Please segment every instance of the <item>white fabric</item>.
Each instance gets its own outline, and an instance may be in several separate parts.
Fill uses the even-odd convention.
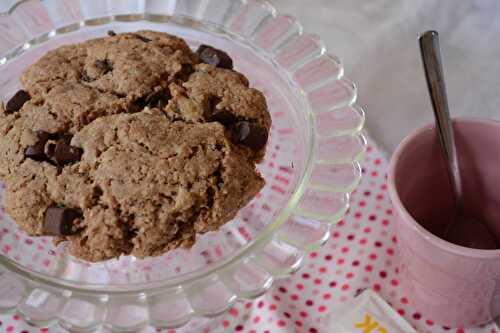
[[[325,42],[329,50],[341,58],[345,66],[345,74],[359,86],[359,103],[366,108],[368,130],[384,149],[392,151],[400,140],[412,130],[432,120],[432,113],[423,73],[417,39],[419,33],[431,29],[439,31],[451,113],[457,116],[470,116],[500,119],[500,1],[493,0],[294,0],[270,0],[279,12],[296,16],[304,26],[304,31],[317,33]]]

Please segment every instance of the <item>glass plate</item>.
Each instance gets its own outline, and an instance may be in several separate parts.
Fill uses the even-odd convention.
[[[342,65],[336,57],[328,54],[318,36],[303,33],[301,25],[292,17],[280,15],[266,2],[233,0],[122,0],[118,1],[90,0],[30,0],[16,2],[8,11],[0,15],[0,98],[5,101],[20,88],[19,75],[28,66],[49,50],[59,46],[105,35],[108,30],[120,32],[148,29],[167,32],[182,37],[195,49],[201,42],[225,50],[232,56],[236,69],[247,75],[252,85],[265,93],[273,122],[265,160],[258,167],[266,181],[266,186],[248,206],[241,210],[237,217],[218,231],[200,236],[191,250],[179,249],[158,257],[139,259],[129,256],[94,264],[78,260],[68,255],[64,245],[55,247],[49,238],[32,238],[27,236],[5,215],[0,222],[0,311],[16,311],[32,325],[48,326],[58,323],[65,328],[85,332],[104,326],[114,331],[136,331],[149,324],[158,327],[181,327],[193,317],[211,317],[224,313],[237,299],[253,299],[266,291],[275,279],[286,276],[300,267],[304,253],[320,246],[328,239],[331,224],[340,220],[348,208],[350,192],[355,189],[361,177],[360,159],[367,143],[361,133],[365,114],[356,104],[356,86],[344,77]]]

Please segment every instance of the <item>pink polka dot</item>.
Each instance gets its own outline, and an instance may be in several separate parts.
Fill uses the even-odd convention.
[[[296,288],[299,290],[303,290],[304,289],[304,285],[299,283],[297,285],[296,283]]]
[[[301,327],[303,326],[303,323],[300,321],[297,320],[294,322],[296,326]]]
[[[287,291],[288,290],[284,287],[279,287],[279,289],[278,290],[282,293],[286,293]]]
[[[332,281],[329,283],[329,287],[333,288],[336,287],[337,284],[336,281]]]
[[[429,326],[433,326],[434,324],[434,322],[432,320],[428,319],[424,322]]]
[[[310,253],[309,254],[310,258],[316,258],[318,254],[316,253],[318,252],[312,252]]]
[[[341,287],[342,291],[346,291],[349,290],[350,287],[349,284],[345,284]]]
[[[344,247],[342,247],[341,251],[344,255],[345,254],[349,252],[349,248],[346,246]]]
[[[324,293],[323,295],[323,299],[326,300],[330,299],[331,298],[331,294],[329,293]]]
[[[403,309],[398,309],[399,310],[397,312],[402,316],[406,315],[405,314],[405,310]]]
[[[352,266],[357,267],[355,266],[359,266],[360,262],[358,260],[354,260],[352,263]]]
[[[235,331],[243,331],[244,327],[243,325],[238,325],[235,327]]]
[[[334,257],[331,257],[333,256],[329,254],[327,255],[323,258],[327,261],[333,260],[331,259]]]
[[[310,275],[307,273],[303,273],[302,276],[303,279],[309,279]]]
[[[14,331],[14,327],[12,326],[7,326],[6,331],[7,332],[9,333]]]
[[[295,294],[293,294],[289,297],[294,301],[297,301],[299,298],[299,296]]]
[[[365,267],[365,271],[370,272],[374,269],[373,268],[371,265],[366,265]]]
[[[305,304],[308,306],[313,306],[314,304],[315,303],[311,300],[306,300]]]
[[[318,307],[318,311],[321,313],[326,311],[327,310],[326,306],[322,305]]]
[[[394,255],[394,250],[392,248],[388,248],[386,252],[387,252],[387,254],[391,256]]]
[[[304,318],[308,317],[308,313],[304,311],[300,311],[299,314],[302,318]]]
[[[337,260],[337,264],[340,265],[344,264],[345,260],[346,259],[340,258]]]
[[[400,300],[402,304],[408,304],[408,299],[406,297],[402,297],[401,300]]]
[[[352,241],[355,237],[355,236],[351,234],[347,236],[347,240]]]
[[[259,323],[261,319],[260,316],[259,317],[258,315],[254,317],[252,321],[253,321],[254,325],[255,324]]]
[[[365,245],[367,243],[367,239],[363,238],[362,239],[361,238],[359,242],[361,245]]]
[[[391,280],[391,285],[396,286],[400,285],[399,284],[399,281],[395,279]]]
[[[387,273],[385,271],[381,271],[380,270],[379,275],[381,278],[386,278],[387,277]]]
[[[365,227],[363,230],[364,233],[369,233],[373,230],[369,227]]]
[[[348,279],[352,279],[354,277],[354,273],[350,272],[346,274],[346,278]]]
[[[229,313],[230,315],[235,317],[238,316],[239,313],[237,309],[235,308],[231,308],[229,311]]]
[[[362,217],[362,213],[358,211],[359,212],[354,213],[354,218],[359,219],[363,218]]]
[[[286,324],[285,321],[281,320],[278,320],[277,324],[279,327],[283,327],[287,325]]]
[[[263,301],[259,301],[257,305],[258,308],[262,308],[264,306],[264,302]]]
[[[379,284],[375,283],[373,286],[373,289],[376,291],[380,291],[381,290],[381,286]]]
[[[326,273],[327,272],[327,268],[325,267],[320,267],[319,270],[320,273]]]
[[[366,206],[366,202],[363,200],[362,200],[357,204],[361,207],[362,207]]]
[[[314,284],[318,285],[322,283],[322,280],[318,278],[317,278],[315,279],[314,280]]]
[[[372,260],[376,260],[377,259],[377,255],[375,253],[371,253],[369,256],[369,259]]]
[[[388,226],[390,224],[389,220],[385,219],[382,221],[382,225],[384,226]]]
[[[421,314],[417,312],[415,313],[414,313],[412,317],[417,320],[421,319]]]
[[[281,302],[281,298],[277,295],[274,295],[273,298],[274,300],[279,302],[280,300]]]

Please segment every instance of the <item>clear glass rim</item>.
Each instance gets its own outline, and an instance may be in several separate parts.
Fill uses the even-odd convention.
[[[308,155],[305,161],[304,170],[298,179],[297,186],[285,206],[274,220],[263,230],[261,235],[238,250],[238,254],[201,270],[183,274],[178,277],[146,283],[114,284],[89,284],[81,285],[76,282],[51,277],[24,267],[0,253],[0,264],[10,271],[19,275],[24,278],[55,288],[62,288],[74,292],[84,292],[88,294],[101,294],[105,292],[109,294],[132,294],[138,292],[152,292],[177,287],[181,285],[192,284],[206,276],[232,266],[248,256],[249,252],[264,247],[279,228],[293,212],[307,187],[311,176],[314,163],[315,151],[315,118],[310,105],[305,97],[305,92],[289,77],[289,73],[276,63],[269,54],[263,54],[264,58],[276,68],[281,71],[301,97],[300,101],[309,120],[309,136]],[[76,31],[86,26],[94,27],[115,22],[128,22],[143,21],[155,23],[163,23],[167,22],[177,24],[196,23],[196,27],[202,27],[207,31],[224,34],[255,50],[259,48],[250,43],[245,42],[246,38],[227,30],[225,27],[206,21],[201,21],[185,15],[143,14],[135,14],[111,15],[77,22],[52,30],[26,42],[22,45],[7,53],[0,58],[0,66],[7,64],[11,60],[23,54],[31,48],[58,36]],[[0,16],[10,15],[19,4],[30,0],[21,0],[13,5],[9,10],[0,14]],[[125,286],[128,290],[122,290]]]

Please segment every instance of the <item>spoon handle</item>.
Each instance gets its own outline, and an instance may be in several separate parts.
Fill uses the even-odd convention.
[[[438,32],[434,31],[426,31],[419,38],[420,49],[429,92],[436,121],[438,135],[446,165],[457,207],[461,207],[462,191],[462,186],[452,125],[450,117],[448,105],[440,52]]]

